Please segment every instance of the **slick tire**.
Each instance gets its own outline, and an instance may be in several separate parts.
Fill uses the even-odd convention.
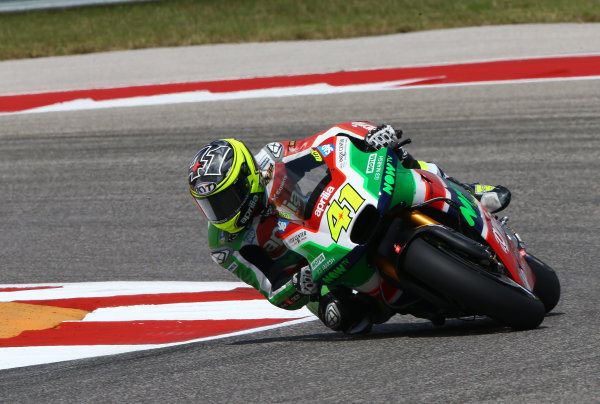
[[[528,254],[524,258],[532,270],[536,278],[534,286],[533,292],[544,304],[546,313],[550,312],[557,304],[560,298],[561,289],[559,280],[554,270],[550,267],[532,255]]]
[[[414,239],[406,249],[400,267],[405,272],[445,298],[458,303],[470,312],[485,315],[516,330],[533,329],[539,326],[543,320],[545,315],[544,304],[536,297],[515,286],[508,285],[500,280],[475,268],[470,264],[442,249],[434,246],[422,239]]]

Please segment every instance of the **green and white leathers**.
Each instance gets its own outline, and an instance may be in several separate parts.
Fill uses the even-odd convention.
[[[291,275],[307,264],[311,265],[315,279],[333,286],[340,283],[373,296],[378,294],[380,280],[373,268],[368,266],[363,252],[359,251],[349,237],[356,223],[355,217],[369,206],[377,206],[381,196],[410,204],[419,200],[411,170],[400,170],[396,173],[389,172],[386,158],[392,155],[386,149],[371,153],[361,152],[353,143],[360,145],[368,132],[376,126],[366,122],[350,122],[338,125],[304,140],[269,143],[254,157],[267,197],[259,209],[260,213],[252,218],[245,229],[237,233],[231,233],[209,224],[209,244],[212,260],[261,292],[273,304],[284,309],[297,309],[308,303],[307,297],[298,294],[291,282]],[[330,171],[324,159],[336,159],[336,169]],[[439,170],[433,163],[423,167],[437,174]],[[311,303],[307,306],[316,313],[316,303]],[[407,182],[408,186],[395,186],[400,181]],[[361,266],[361,270],[349,270],[350,266]]]

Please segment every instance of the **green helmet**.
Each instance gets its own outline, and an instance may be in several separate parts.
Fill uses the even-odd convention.
[[[241,232],[249,223],[252,218],[264,206],[264,190],[256,164],[251,153],[243,143],[234,139],[222,139],[210,143],[199,151],[190,163],[188,180],[192,196],[209,221],[218,228],[231,233]]]

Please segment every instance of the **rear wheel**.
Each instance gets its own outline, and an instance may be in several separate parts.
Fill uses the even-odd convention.
[[[490,274],[448,251],[430,244],[422,239],[414,239],[405,251],[403,260],[400,265],[401,270],[426,285],[444,298],[460,306],[470,313],[486,315],[501,323],[516,329],[532,329],[537,327],[543,320],[545,314],[544,305],[536,296],[517,285]]]

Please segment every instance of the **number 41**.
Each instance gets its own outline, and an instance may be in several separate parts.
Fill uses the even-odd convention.
[[[365,201],[350,184],[347,184],[341,189],[338,200],[333,200],[327,211],[327,219],[332,239],[336,242],[338,241],[342,229],[347,230],[353,218],[349,216],[351,212],[347,206],[343,206],[339,205],[345,200],[356,213],[360,207]]]

